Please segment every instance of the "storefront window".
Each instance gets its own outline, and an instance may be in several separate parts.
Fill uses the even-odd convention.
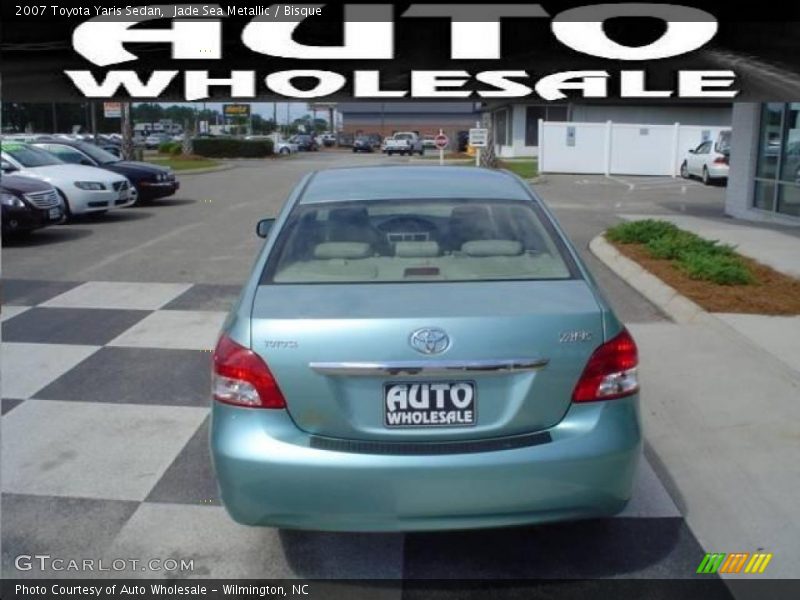
[[[526,109],[525,132],[525,146],[539,146],[538,131],[538,122],[540,118],[546,121],[567,121],[568,115],[568,106],[528,106]]]
[[[754,207],[760,209],[800,217],[800,103],[766,103],[762,109],[754,201]]]
[[[797,184],[800,179],[800,103],[789,104],[785,116],[785,141],[782,154],[780,180],[783,181]]]
[[[504,109],[494,113],[494,140],[496,145],[502,146],[507,145],[508,111]]]
[[[781,213],[791,215],[796,217],[800,217],[800,186],[796,185],[781,185],[779,194],[777,211]]]
[[[757,208],[764,210],[773,211],[776,186],[773,184],[760,181],[757,180],[755,189],[754,206]]]

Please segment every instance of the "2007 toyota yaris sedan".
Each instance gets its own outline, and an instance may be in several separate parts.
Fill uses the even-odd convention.
[[[267,238],[250,278],[225,325],[214,354],[211,449],[223,503],[235,520],[245,524],[323,530],[395,531],[491,527],[610,515],[620,511],[629,499],[641,448],[636,345],[596,288],[590,274],[542,201],[516,175],[469,167],[396,166],[334,169],[310,174],[294,190],[276,221],[260,221],[258,231]]]

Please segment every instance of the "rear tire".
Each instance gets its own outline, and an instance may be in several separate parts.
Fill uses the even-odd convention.
[[[705,186],[711,185],[712,181],[707,168],[704,165],[702,175],[702,181]]]

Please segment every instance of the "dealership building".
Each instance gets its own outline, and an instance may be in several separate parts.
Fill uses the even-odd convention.
[[[726,194],[725,213],[736,218],[790,225],[800,225],[800,102],[790,103],[735,103],[733,109],[730,166],[730,174]]]
[[[421,135],[436,135],[441,130],[452,140],[457,139],[458,133],[466,131],[475,126],[476,122],[480,117],[479,104],[471,102],[340,102],[336,107],[341,116],[342,132],[345,137],[353,137],[375,135],[386,137],[400,131],[414,131]]]

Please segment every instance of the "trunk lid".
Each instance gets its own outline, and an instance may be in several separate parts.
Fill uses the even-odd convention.
[[[308,433],[345,439],[408,441],[490,438],[532,432],[548,428],[560,421],[570,405],[573,388],[593,350],[603,341],[603,326],[600,308],[587,283],[581,280],[462,283],[307,285],[271,285],[259,287],[252,307],[252,349],[266,361],[286,399],[288,410],[296,425]],[[385,424],[384,386],[388,383],[431,383],[435,382],[472,382],[476,388],[475,424],[467,426],[388,428]],[[311,363],[376,363],[438,365],[521,360],[547,360],[546,366],[534,370],[460,373],[394,372],[389,375],[314,370]],[[411,333],[422,328],[439,328],[448,334],[451,346],[442,354],[426,355],[410,346]]]

